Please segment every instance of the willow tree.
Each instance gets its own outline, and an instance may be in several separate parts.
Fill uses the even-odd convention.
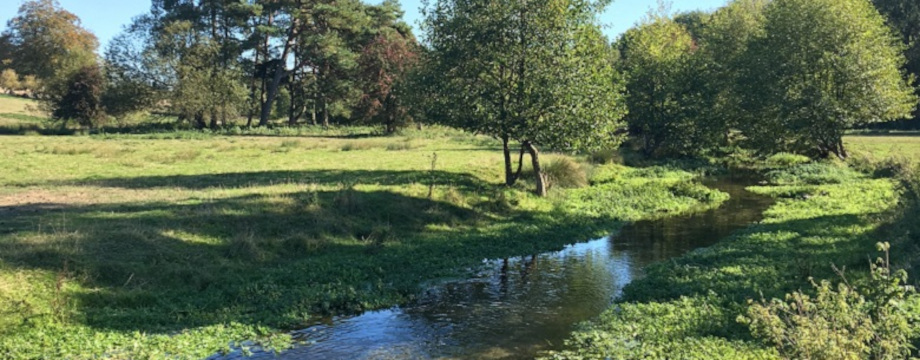
[[[610,1],[564,0],[436,0],[425,7],[426,20],[424,26],[427,54],[423,91],[428,102],[430,120],[502,139],[506,185],[514,185],[519,178],[525,151],[529,154],[534,168],[537,195],[546,195],[546,183],[539,158],[539,147],[561,150],[589,150],[618,144],[621,140],[617,133],[625,113],[621,83],[611,64],[612,53],[596,23],[596,16]],[[511,141],[520,142],[521,150],[517,172],[513,170]]]
[[[763,151],[791,151],[823,157],[832,154],[842,158],[847,156],[842,140],[845,130],[856,126],[904,118],[910,114],[917,101],[901,67],[907,62],[903,54],[904,45],[886,24],[884,19],[868,0],[775,0],[765,7],[764,36],[754,39],[745,58],[749,68],[739,80],[743,83],[744,96],[742,102],[748,116],[740,126],[753,145]]]

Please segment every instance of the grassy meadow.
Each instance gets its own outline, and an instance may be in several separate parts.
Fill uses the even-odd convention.
[[[254,131],[227,130],[218,134],[188,131],[86,136],[0,136],[0,335],[0,358],[202,358],[248,339],[281,349],[292,341],[285,331],[311,325],[318,316],[349,314],[407,302],[427,286],[442,280],[467,276],[484,259],[542,252],[610,233],[629,221],[679,214],[720,205],[728,196],[698,184],[700,171],[667,166],[633,167],[577,159],[590,186],[570,189],[553,188],[548,199],[532,196],[528,180],[512,188],[503,188],[499,142],[439,127],[387,137],[365,135],[370,129],[301,129]],[[716,246],[649,269],[649,276],[629,286],[618,306],[572,336],[570,351],[548,355],[559,358],[640,358],[673,353],[677,358],[758,356],[771,357],[777,354],[751,339],[745,327],[734,320],[748,299],[777,296],[806,286],[808,277],[833,278],[830,263],[860,268],[886,228],[890,237],[910,222],[903,209],[905,188],[891,178],[856,172],[842,163],[785,166],[766,173],[769,183],[752,189],[779,199],[764,222],[732,236]],[[846,139],[867,165],[897,153],[909,158],[920,154],[920,136],[859,136]],[[35,121],[23,100],[0,96],[0,127],[23,129]],[[549,155],[549,163],[561,161],[562,155]]]
[[[695,173],[664,167],[638,169],[613,164],[585,165],[592,186],[578,189],[554,189],[548,199],[531,196],[527,182],[510,189],[501,186],[501,156],[496,142],[441,128],[390,137],[353,137],[336,130],[305,136],[223,136],[188,133],[146,135],[42,136],[5,136],[0,143],[0,251],[0,345],[3,358],[201,358],[230,347],[234,342],[253,339],[280,348],[291,342],[285,331],[310,325],[317,316],[354,313],[409,301],[429,283],[469,274],[483,259],[541,252],[609,233],[625,222],[715,206],[728,196],[697,184]]]

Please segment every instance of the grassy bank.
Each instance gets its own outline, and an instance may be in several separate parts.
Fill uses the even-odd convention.
[[[484,259],[535,253],[605,234],[627,221],[715,206],[726,197],[695,183],[695,174],[667,168],[637,169],[608,164],[591,170],[592,187],[556,191],[546,200],[528,194],[528,183],[512,189],[500,188],[501,158],[494,141],[446,131],[381,138],[356,138],[351,136],[263,137],[196,135],[181,136],[4,137],[0,149],[0,259],[0,358],[201,358],[241,340],[256,339],[282,347],[289,341],[283,330],[305,326],[317,315],[351,313],[405,302],[431,281],[464,275]]]
[[[691,253],[676,260],[649,267],[646,277],[629,285],[616,305],[597,319],[581,326],[568,342],[568,350],[546,356],[558,359],[606,358],[611,359],[768,359],[781,357],[773,346],[755,338],[747,326],[739,322],[739,316],[747,314],[749,301],[777,298],[796,291],[814,292],[809,279],[828,279],[836,283],[843,281],[832,266],[845,269],[847,279],[855,284],[868,277],[869,258],[878,255],[875,244],[883,240],[895,243],[894,258],[900,258],[899,267],[915,267],[917,243],[915,232],[917,215],[915,191],[909,183],[917,176],[908,174],[894,175],[890,165],[895,161],[889,161],[867,175],[838,164],[807,164],[768,173],[769,185],[753,187],[752,191],[775,197],[779,201],[766,212],[764,221],[726,239],[711,248]],[[896,143],[887,143],[873,137],[849,138],[850,143],[861,151],[875,151],[905,144],[912,150],[920,149],[918,139],[902,138]]]

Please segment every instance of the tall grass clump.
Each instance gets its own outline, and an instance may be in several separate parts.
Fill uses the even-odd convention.
[[[562,156],[551,158],[544,166],[544,171],[549,188],[560,188],[564,189],[581,188],[588,186],[587,170],[580,164],[571,158]]]

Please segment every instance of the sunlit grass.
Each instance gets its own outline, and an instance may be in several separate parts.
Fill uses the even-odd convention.
[[[695,174],[670,168],[635,169],[609,164],[595,169],[591,187],[570,191],[556,188],[548,199],[531,195],[529,179],[513,188],[502,187],[501,155],[495,140],[438,128],[389,137],[317,136],[221,136],[198,133],[56,137],[5,136],[0,146],[0,254],[0,308],[14,310],[0,313],[0,355],[15,357],[85,358],[101,355],[118,358],[203,357],[227,347],[231,341],[258,340],[281,346],[288,340],[284,330],[306,326],[316,315],[343,314],[390,306],[413,299],[421,284],[441,278],[463,276],[484,259],[547,251],[614,231],[625,221],[716,206],[725,196],[694,183]],[[604,194],[620,194],[615,200]]]

